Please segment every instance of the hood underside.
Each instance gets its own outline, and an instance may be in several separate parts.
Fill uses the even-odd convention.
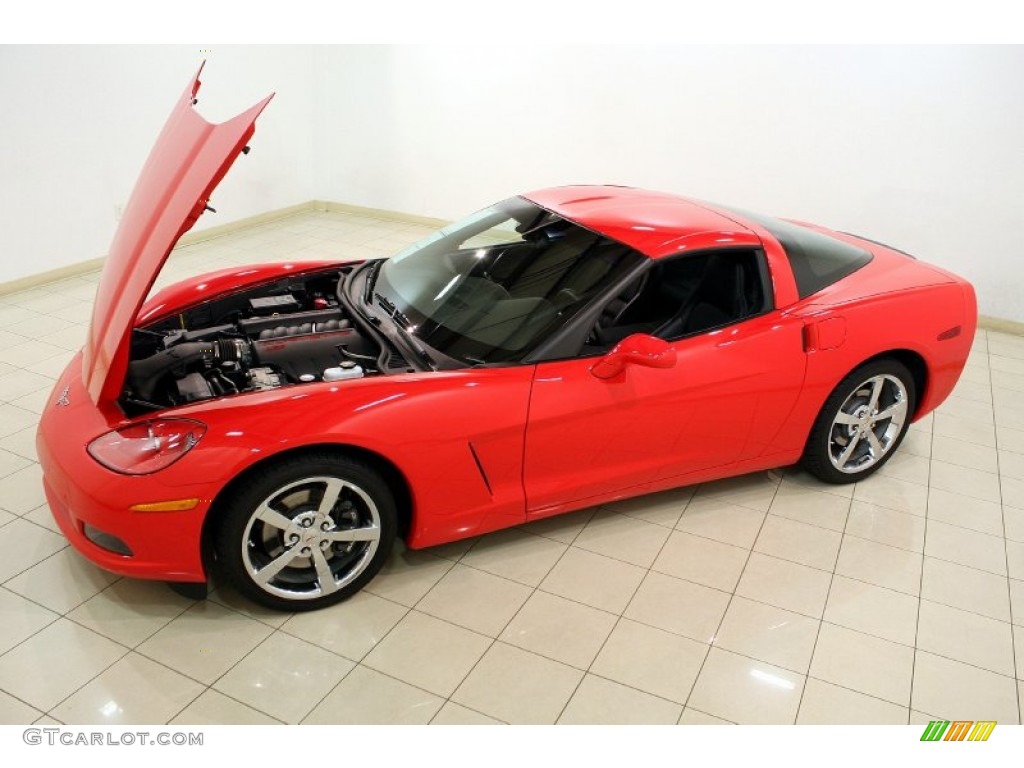
[[[131,331],[140,308],[175,243],[202,215],[214,190],[252,136],[255,121],[274,94],[230,120],[217,125],[208,122],[194,110],[201,66],[173,109],[144,166],[123,215],[104,266],[83,355],[83,379],[93,402],[114,400],[119,396],[127,370]]]

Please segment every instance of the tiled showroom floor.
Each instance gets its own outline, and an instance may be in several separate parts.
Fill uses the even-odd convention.
[[[960,386],[938,413],[914,425],[899,453],[881,473],[856,487],[828,487],[793,469],[758,474],[584,511],[420,553],[401,552],[361,595],[331,610],[292,616],[254,610],[225,589],[196,604],[157,584],[117,578],[90,566],[65,545],[44,505],[33,445],[36,419],[60,370],[83,340],[97,278],[92,274],[0,298],[0,723],[474,723],[478,722],[775,723],[917,723],[935,718],[1019,722],[1024,676],[1024,338],[981,331]],[[227,265],[267,260],[351,257],[392,253],[426,231],[423,227],[347,214],[310,212],[175,251],[162,282]]]

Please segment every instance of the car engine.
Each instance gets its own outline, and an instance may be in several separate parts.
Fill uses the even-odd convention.
[[[129,412],[139,412],[222,396],[321,381],[337,381],[408,369],[406,362],[360,330],[339,300],[338,287],[342,276],[336,269],[330,273],[291,278],[208,301],[148,326],[134,329],[131,356],[122,403]]]

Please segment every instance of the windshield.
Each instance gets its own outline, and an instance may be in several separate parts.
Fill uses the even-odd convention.
[[[518,361],[560,329],[592,299],[643,261],[643,256],[624,245],[574,223],[521,198],[512,198],[475,214],[437,232],[385,262],[373,288],[373,301],[425,345],[451,358],[470,364]]]

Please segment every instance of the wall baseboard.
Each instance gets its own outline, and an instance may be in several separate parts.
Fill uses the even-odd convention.
[[[179,239],[176,247],[191,245],[238,232],[262,224],[293,216],[308,211],[336,212],[439,228],[448,225],[451,221],[443,219],[331,201],[312,200],[303,203],[255,215],[195,232],[188,232]],[[15,280],[0,283],[0,296],[100,270],[106,257],[101,257],[73,264]],[[1024,336],[1024,322],[1001,318],[979,315],[978,324],[979,329],[990,330]]]

